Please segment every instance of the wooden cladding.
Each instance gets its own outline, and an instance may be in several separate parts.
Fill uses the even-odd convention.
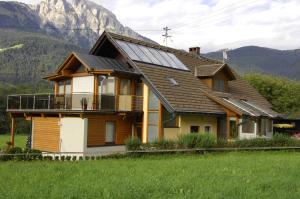
[[[33,119],[33,148],[36,149],[43,151],[52,152],[59,152],[60,137],[60,133],[59,118],[48,118],[36,117],[34,118]]]
[[[123,118],[123,116],[115,115],[101,115],[97,116],[92,116],[88,117],[88,125],[87,146],[89,147],[93,147],[102,146],[106,144],[105,142],[106,126],[106,122],[114,122],[115,124],[115,131],[114,144],[124,144],[124,140],[130,136],[131,135],[131,131],[132,119],[130,118]]]

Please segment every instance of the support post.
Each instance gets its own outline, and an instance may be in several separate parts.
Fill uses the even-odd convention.
[[[15,135],[14,137],[15,131],[15,117],[11,117],[11,143],[13,148],[14,146],[14,139]]]

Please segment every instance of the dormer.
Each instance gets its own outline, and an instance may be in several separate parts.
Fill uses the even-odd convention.
[[[237,80],[235,75],[227,64],[213,64],[211,65],[203,65],[195,67],[195,76],[196,76],[205,84],[211,89],[215,91],[222,92],[229,92],[228,82],[233,80]]]

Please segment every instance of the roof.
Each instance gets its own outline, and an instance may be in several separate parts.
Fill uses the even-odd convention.
[[[128,65],[129,64],[124,61],[118,60],[105,57],[97,56],[87,54],[77,53],[77,52],[73,54],[80,60],[80,61],[84,63],[90,68],[96,70],[112,70],[117,72],[121,72],[136,73],[133,68]]]
[[[230,81],[231,80],[235,80],[236,78],[234,74],[227,64],[219,63],[221,64],[216,64],[200,65],[195,67],[195,75],[198,77],[211,77],[215,75],[219,72],[225,69],[228,73]]]
[[[255,89],[242,79],[240,78],[238,74],[227,65],[219,61],[211,59],[184,51],[163,46],[112,33],[104,32],[104,33],[118,48],[118,44],[114,40],[121,40],[158,49],[172,53],[191,71],[183,71],[170,68],[162,67],[155,65],[132,60],[130,61],[143,76],[147,83],[155,90],[158,97],[169,105],[174,112],[188,112],[203,113],[224,114],[224,107],[234,111],[239,114],[243,114],[253,116],[263,116],[278,115],[272,108],[271,104],[263,97]],[[235,79],[229,82],[229,93],[217,92],[213,91],[206,86],[195,74],[197,70],[203,74],[198,74],[201,76],[205,75],[210,76],[215,74],[225,67],[227,68],[234,78]],[[239,103],[244,103],[245,101],[255,106],[255,107],[246,104],[242,105],[248,108],[245,112],[244,108],[238,107],[227,101],[225,99],[235,100]],[[90,53],[96,52],[98,43],[104,38],[103,34],[91,50]],[[170,78],[173,78],[179,85],[175,85],[170,82]],[[254,115],[250,115],[253,111]]]
[[[204,113],[225,114],[224,109],[217,103],[209,99],[199,88],[202,86],[196,77],[189,71],[183,71],[162,67],[136,62],[135,62],[141,71],[141,72],[153,85],[158,92],[164,97],[174,110],[174,112],[183,112]],[[169,78],[173,78],[179,85],[174,85]]]

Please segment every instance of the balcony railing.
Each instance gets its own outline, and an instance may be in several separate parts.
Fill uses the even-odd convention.
[[[91,93],[78,93],[74,94],[68,94],[64,95],[56,94],[33,94],[11,95],[7,96],[7,111],[14,110],[80,110],[109,111],[115,111],[116,103],[116,97],[113,95],[95,95]]]

